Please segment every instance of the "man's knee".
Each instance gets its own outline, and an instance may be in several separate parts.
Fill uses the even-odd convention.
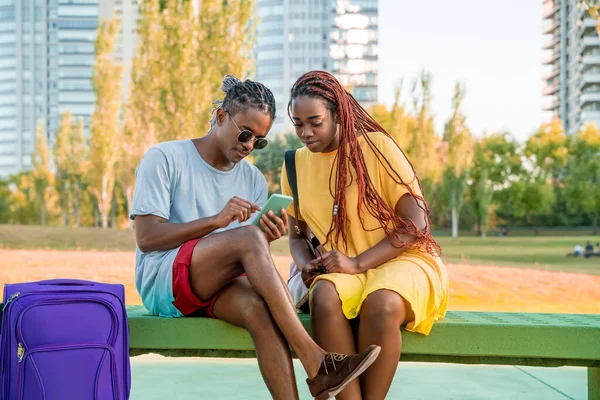
[[[247,225],[237,229],[238,239],[243,241],[244,247],[249,248],[257,248],[268,247],[268,242],[265,235],[260,228],[253,225]]]
[[[385,322],[398,323],[400,324],[405,321],[407,313],[407,308],[404,300],[398,293],[387,290],[379,290],[370,294],[364,301],[360,314],[361,320],[367,320],[375,322]]]
[[[311,313],[324,314],[332,314],[341,311],[341,301],[334,284],[331,282],[324,280],[318,280],[312,289],[311,298]]]

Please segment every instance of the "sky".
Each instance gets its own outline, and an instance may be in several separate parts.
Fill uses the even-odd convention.
[[[419,76],[421,69],[426,69],[433,74],[432,89],[433,99],[432,106],[438,132],[442,134],[444,122],[450,117],[455,82],[459,81],[466,84],[466,93],[462,108],[468,126],[475,135],[491,132],[509,131],[518,141],[525,141],[547,116],[541,111],[542,101],[542,75],[545,71],[540,63],[544,55],[541,46],[544,39],[542,35],[541,0],[506,0],[502,1],[448,0],[417,1],[413,0],[379,0],[379,101],[390,106],[394,99],[394,88],[399,79],[403,79],[404,103],[409,106],[412,81]]]

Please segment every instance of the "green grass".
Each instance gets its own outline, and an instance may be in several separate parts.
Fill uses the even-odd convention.
[[[566,257],[566,254],[572,252],[575,245],[580,243],[583,247],[588,239],[594,244],[600,241],[600,236],[577,236],[573,237],[512,237],[500,238],[496,237],[483,239],[474,237],[453,239],[445,236],[437,239],[442,248],[444,261],[452,263],[460,263],[479,264],[525,268],[545,269],[555,271],[579,272],[600,275],[600,256],[587,259],[582,257]]]
[[[586,273],[600,275],[600,257],[586,259],[582,257],[565,257],[566,253],[571,252],[576,243],[584,245],[587,239],[593,243],[600,242],[600,236],[545,236],[541,237],[510,237],[504,238],[492,237],[484,239],[473,237],[455,239],[439,236],[438,241],[443,250],[443,257],[446,262],[506,266]],[[133,230],[104,230],[96,228],[73,228],[7,225],[0,225],[0,248],[13,249],[97,250],[104,251],[132,251],[135,247],[135,235]],[[283,256],[289,254],[286,238],[271,244],[273,254]]]
[[[135,234],[133,230],[126,230],[90,228],[73,228],[18,225],[0,225],[0,248],[11,249],[29,249],[80,250],[119,251],[130,251],[135,250]]]

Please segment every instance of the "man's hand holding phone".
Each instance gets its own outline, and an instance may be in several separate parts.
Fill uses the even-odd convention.
[[[286,210],[281,208],[280,213],[281,217],[279,217],[271,210],[261,216],[259,223],[268,241],[272,242],[279,239],[285,235],[287,231],[288,222]]]

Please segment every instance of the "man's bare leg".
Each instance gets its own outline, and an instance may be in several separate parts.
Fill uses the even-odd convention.
[[[254,290],[246,277],[238,277],[224,291],[217,300],[214,307],[215,316],[234,325],[242,327],[248,330],[255,344],[258,362],[265,383],[274,399],[299,399],[290,351],[287,343],[281,332],[275,323],[264,300]]]
[[[268,244],[259,227],[248,226],[207,236],[197,243],[193,252],[190,269],[190,280],[192,291],[202,300],[208,299],[244,271],[252,288],[264,299],[277,325],[303,365],[308,377],[314,377],[318,372],[324,358],[324,352],[312,339],[300,322],[295,308],[289,299],[289,294],[273,263]]]

